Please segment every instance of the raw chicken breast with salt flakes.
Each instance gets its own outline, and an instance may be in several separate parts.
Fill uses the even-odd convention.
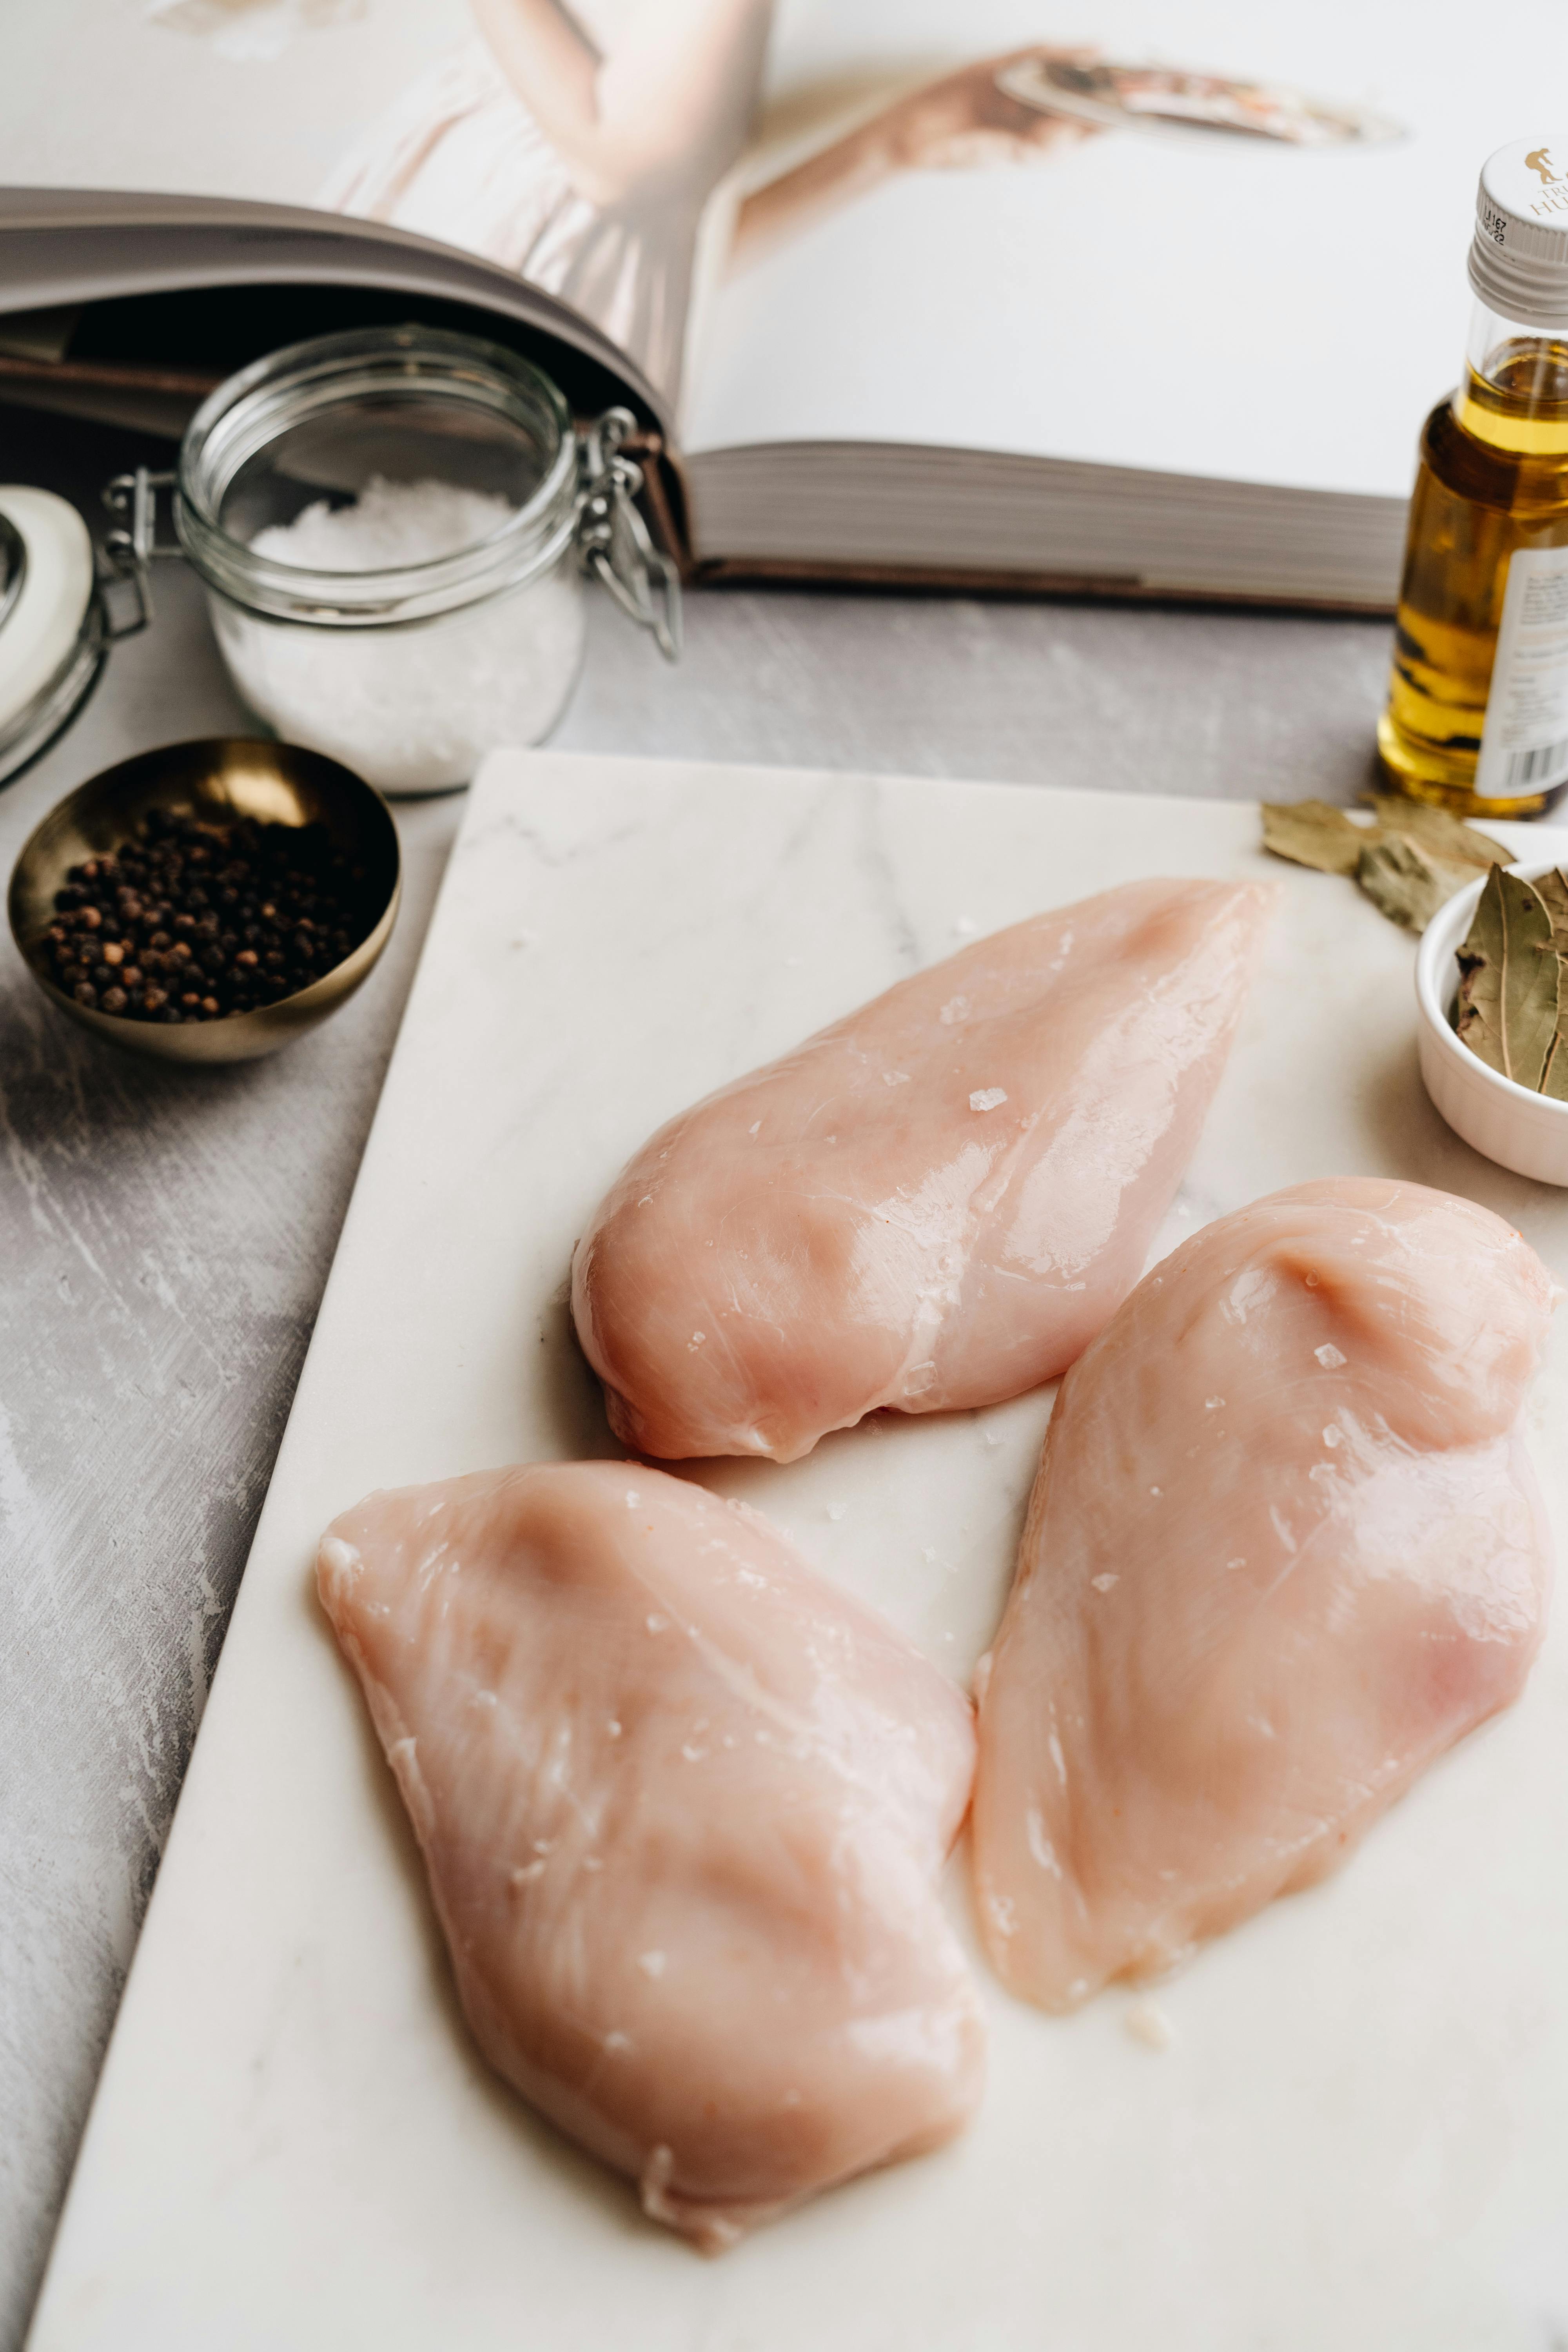
[[[1321,1879],[1434,1759],[1517,1696],[1542,1637],[1550,1580],[1550,1542],[1515,1423],[1554,1302],[1552,1279],[1521,1236],[1478,1205],[1408,1183],[1342,1180],[1289,1189],[1205,1228],[1149,1275],[1062,1383],[1030,1507],[1016,1577],[983,1692],[974,1858],[983,1934],[1005,1983],[1050,2010],[1071,2008],[1111,1979],[1155,1974],[1279,1895]]]
[[[321,1596],[363,1690],[415,1826],[470,2026],[489,2063],[570,2137],[640,2185],[645,2210],[711,2252],[820,2189],[943,2143],[967,2122],[983,2087],[984,2032],[975,1988],[942,1906],[937,1882],[967,1807],[974,1755],[969,1701],[884,1622],[825,1583],[757,1513],[642,1466],[595,1464],[511,1469],[372,1497],[337,1520],[320,1547]]]
[[[757,1454],[789,1462],[880,1406],[919,1412],[994,1404],[1041,1384],[1072,1362],[1133,1283],[1183,1174],[1228,1049],[1275,886],[1152,880],[1127,886],[1004,930],[920,974],[668,1123],[634,1157],[595,1214],[574,1256],[572,1304],[582,1345],[605,1384],[610,1423],[622,1442],[658,1457]]]

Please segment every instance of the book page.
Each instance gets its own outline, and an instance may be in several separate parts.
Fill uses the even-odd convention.
[[[52,0],[6,11],[0,31],[0,155],[13,185],[184,192],[314,205],[406,229],[462,249],[557,297],[612,339],[672,404],[679,394],[688,450],[817,439],[934,445],[1403,498],[1421,419],[1456,375],[1469,299],[1463,271],[1480,161],[1522,131],[1568,66],[1568,24],[1559,0],[1518,0],[1490,35],[1458,0],[1431,0],[1419,11],[1345,0],[1265,11],[1236,0]],[[736,165],[773,27],[763,103],[752,152]]]
[[[704,344],[689,380],[684,438],[689,452],[773,441],[897,441],[1037,455],[1309,488],[1405,496],[1423,417],[1458,376],[1470,299],[1464,272],[1480,163],[1558,106],[1568,63],[1568,19],[1559,0],[1518,0],[1490,26],[1458,0],[1427,0],[1420,9],[1341,0],[1268,9],[1235,0],[783,0],[758,149],[743,172],[730,269],[706,306]],[[1060,70],[1049,55],[1082,45],[1093,72],[1057,112],[1008,96],[998,77]]]
[[[308,206],[389,225],[458,247],[559,298],[615,341],[670,403],[680,383],[694,245],[706,199],[740,154],[757,91],[771,14],[770,0],[45,0],[0,12],[0,167],[11,186],[189,194]]]

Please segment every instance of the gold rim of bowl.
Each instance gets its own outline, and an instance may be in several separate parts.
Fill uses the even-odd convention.
[[[58,803],[36,827],[20,851],[9,882],[8,912],[12,935],[35,981],[60,1012],[116,1045],[161,1060],[215,1065],[260,1058],[310,1031],[345,1003],[367,979],[389,940],[402,898],[401,854],[395,822],[382,794],[351,770],[322,753],[270,740],[225,737],[187,741],[137,755],[94,774]],[[54,898],[71,866],[119,849],[153,810],[209,820],[244,817],[291,825],[322,823],[335,845],[370,868],[370,896],[383,908],[368,937],[344,959],[307,987],[266,1007],[203,1023],[172,1025],[137,1021],[78,1004],[51,977],[42,944],[55,915]]]

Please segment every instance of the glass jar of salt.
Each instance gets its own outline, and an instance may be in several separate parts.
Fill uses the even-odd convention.
[[[580,440],[562,393],[542,372],[509,350],[475,339],[414,326],[321,337],[272,354],[223,383],[191,420],[174,474],[121,477],[105,494],[129,526],[111,537],[110,555],[142,584],[153,556],[184,554],[203,580],[218,643],[242,698],[282,739],[332,755],[393,796],[461,787],[491,748],[540,742],[561,718],[583,662],[585,574],[595,572],[673,659],[679,648],[679,585],[672,567],[654,548],[633,501],[641,477],[622,448],[636,422],[627,410],[611,409]],[[176,546],[157,542],[157,492],[171,488]]]

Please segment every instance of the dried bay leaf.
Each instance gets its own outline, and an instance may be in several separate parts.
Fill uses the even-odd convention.
[[[1298,803],[1261,805],[1264,847],[1274,855],[1317,870],[1348,877],[1355,874],[1360,856],[1366,845],[1378,837],[1378,828],[1356,824],[1342,808],[1317,800],[1305,800]]]
[[[1380,837],[1363,850],[1353,878],[1383,915],[1414,931],[1420,932],[1448,897],[1474,880],[1474,868],[1440,861],[1419,844],[1397,834]]]
[[[1381,827],[1419,843],[1431,857],[1470,869],[1468,878],[1492,866],[1511,864],[1513,853],[1442,808],[1390,793],[1373,792],[1367,796]]]
[[[1552,946],[1551,915],[1532,886],[1494,866],[1487,877],[1468,936],[1458,952],[1461,976],[1456,1023],[1458,1035],[1488,1066],[1527,1088],[1539,1089],[1558,1031],[1561,964]]]
[[[1532,886],[1545,905],[1552,923],[1553,945],[1560,956],[1568,955],[1568,878],[1559,870],[1554,869],[1536,878]]]
[[[1568,965],[1559,961],[1560,1004],[1557,1031],[1546,1060],[1539,1090],[1545,1097],[1562,1102],[1568,1102]]]
[[[1568,879],[1561,870],[1553,869],[1535,880],[1533,887],[1546,908],[1552,925],[1553,946],[1559,958],[1559,1003],[1557,1030],[1543,1069],[1539,1091],[1552,1099],[1568,1103]]]

